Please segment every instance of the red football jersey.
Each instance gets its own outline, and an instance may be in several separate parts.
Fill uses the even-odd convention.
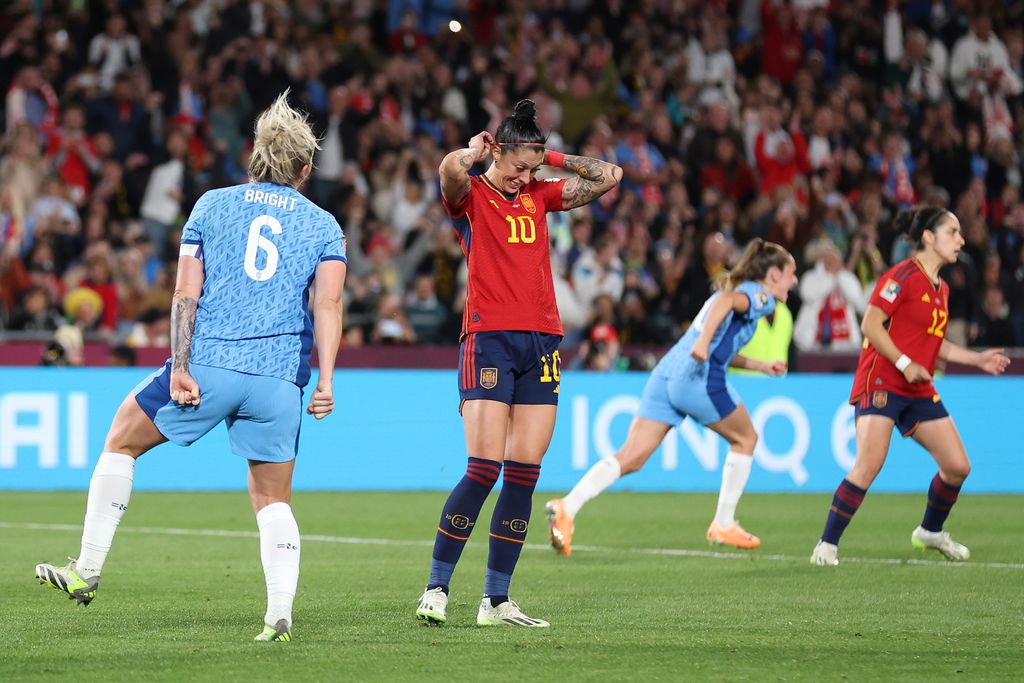
[[[546,212],[563,210],[561,196],[565,179],[533,180],[514,195],[507,195],[482,176],[471,176],[470,192],[459,204],[452,206],[442,197],[445,208],[454,221],[468,264],[467,299],[463,316],[462,335],[473,332],[508,330],[534,331],[562,335],[563,331],[555,299],[550,261],[550,245],[546,220]]]
[[[936,283],[930,279],[916,259],[908,259],[893,267],[880,277],[868,303],[881,309],[889,316],[888,333],[898,348],[913,361],[923,366],[932,374],[948,321],[948,285],[941,279]],[[934,397],[936,393],[932,382],[910,384],[893,364],[880,355],[865,338],[849,401],[873,401],[875,392],[894,392],[900,395],[915,397]],[[876,402],[884,402],[884,395],[880,395]]]

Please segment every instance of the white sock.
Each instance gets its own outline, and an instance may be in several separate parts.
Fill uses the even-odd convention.
[[[292,608],[298,580],[300,556],[298,527],[289,504],[282,502],[277,502],[266,506],[257,512],[256,516],[260,537],[260,552],[267,587],[268,605],[265,617],[265,623],[272,626],[281,618],[292,624]]]
[[[571,517],[575,517],[584,504],[604,491],[621,477],[621,468],[619,463],[613,455],[596,462],[577,484],[568,495],[563,498],[563,507]]]
[[[752,456],[729,451],[726,457],[724,465],[719,499],[714,522],[721,527],[730,527],[735,521],[735,511],[749,477],[753,460]]]
[[[111,547],[116,530],[127,509],[132,490],[135,458],[125,454],[106,452],[101,454],[93,473],[90,484],[80,552],[76,562],[76,570],[80,576],[86,577],[99,575]]]

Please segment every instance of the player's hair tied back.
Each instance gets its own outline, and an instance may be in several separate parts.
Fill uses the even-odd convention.
[[[517,119],[524,119],[530,121],[535,121],[537,112],[536,104],[531,99],[524,99],[518,101],[514,106],[512,116]]]
[[[546,137],[539,127],[536,120],[537,110],[536,104],[530,99],[521,99],[514,105],[511,115],[503,119],[495,134],[495,141],[502,146],[503,151],[513,151],[521,148],[539,148],[545,143]]]
[[[288,103],[289,89],[285,89],[257,119],[254,129],[254,144],[249,165],[249,175],[254,182],[271,182],[289,186],[299,179],[302,167],[307,165],[312,166],[314,152],[320,149],[319,143],[303,113],[292,108]]]
[[[747,246],[741,256],[732,269],[718,273],[712,281],[712,291],[731,291],[744,281],[758,281],[764,279],[772,267],[783,269],[794,257],[782,246],[773,242],[769,242],[761,238],[754,238]]]
[[[916,209],[905,209],[900,211],[893,220],[893,230],[898,234],[906,234],[915,247],[919,249],[923,247],[922,237],[925,231],[934,231],[937,225],[948,212],[946,208],[936,207],[924,207]]]

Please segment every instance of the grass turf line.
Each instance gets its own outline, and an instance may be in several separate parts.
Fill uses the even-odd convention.
[[[414,677],[447,680],[752,680],[931,679],[960,672],[987,680],[1015,680],[1024,666],[1024,576],[1013,569],[847,563],[837,568],[812,568],[805,560],[758,562],[758,554],[807,558],[823,523],[829,500],[825,495],[746,495],[739,509],[745,526],[765,540],[749,562],[629,552],[633,548],[709,549],[702,537],[715,503],[712,495],[609,494],[590,503],[577,520],[577,543],[607,549],[563,558],[532,548],[525,552],[511,590],[526,612],[552,621],[551,630],[480,629],[474,626],[486,562],[486,537],[478,529],[454,577],[448,626],[429,629],[411,616],[427,573],[431,541],[444,493],[298,493],[293,503],[302,534],[429,542],[425,545],[355,545],[309,541],[304,544],[293,644],[254,644],[265,603],[257,540],[253,538],[119,533],[95,603],[85,609],[33,582],[32,565],[78,552],[79,531],[0,528],[0,610],[7,628],[0,680],[41,680],[69,674],[80,680],[235,680],[255,677],[288,680],[407,680]],[[255,522],[244,493],[172,494],[136,492],[123,526],[254,531]],[[845,537],[840,555],[870,559],[942,559],[910,548],[909,535],[922,514],[925,496],[871,495]],[[948,528],[971,548],[977,563],[1024,563],[1019,496],[967,496],[958,503]],[[85,493],[1,493],[0,522],[78,525],[84,510]],[[543,494],[537,495],[529,544],[544,544]],[[480,516],[486,529],[490,506]]]

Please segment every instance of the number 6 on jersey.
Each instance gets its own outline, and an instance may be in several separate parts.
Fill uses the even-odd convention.
[[[279,258],[279,253],[275,244],[268,239],[262,236],[261,231],[264,226],[269,227],[272,234],[277,235],[281,234],[283,229],[281,223],[271,215],[260,215],[250,223],[246,249],[243,261],[245,272],[251,279],[261,282],[270,279],[276,271]],[[257,268],[256,261],[258,250],[266,251],[266,261],[263,268]]]

